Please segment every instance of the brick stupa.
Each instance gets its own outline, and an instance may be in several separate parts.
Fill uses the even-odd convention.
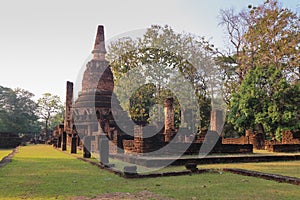
[[[127,113],[123,111],[118,100],[113,93],[114,86],[113,75],[109,63],[105,58],[106,51],[105,46],[104,27],[99,24],[96,36],[94,47],[92,51],[93,57],[87,64],[83,75],[82,84],[82,88],[80,93],[74,104],[73,111],[73,117],[76,129],[81,139],[87,136],[95,136],[96,138],[92,138],[92,142],[90,151],[98,151],[97,138],[99,135],[103,135],[108,136],[109,140],[117,144],[117,135],[119,136],[123,134],[121,130],[117,126],[112,114],[113,111],[117,115],[127,117]],[[112,107],[114,108],[112,112]]]

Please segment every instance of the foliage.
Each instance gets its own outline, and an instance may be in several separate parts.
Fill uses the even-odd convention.
[[[208,126],[209,115],[210,107],[210,100],[215,88],[211,82],[216,80],[215,73],[215,66],[208,50],[206,49],[207,43],[204,38],[197,37],[191,34],[182,33],[184,34],[175,33],[171,27],[165,26],[153,25],[147,29],[143,36],[136,39],[125,37],[118,39],[109,45],[107,57],[111,64],[115,79],[115,85],[128,85],[132,86],[129,82],[141,84],[153,83],[155,86],[155,93],[147,98],[155,97],[154,100],[146,99],[142,101],[163,106],[164,99],[170,95],[174,97],[175,94],[170,93],[170,87],[180,86],[182,87],[183,83],[178,83],[178,77],[182,77],[191,84],[196,94],[201,109],[201,118],[204,126]],[[138,99],[137,95],[131,97],[131,94],[136,95],[140,93],[135,91],[127,92],[133,88],[128,89],[124,87],[119,92],[122,99]],[[146,116],[142,120],[148,121],[149,113],[143,113],[149,111],[150,104],[144,104],[140,110],[140,115]],[[130,98],[121,93],[128,93]],[[180,116],[178,112],[180,108],[178,106],[176,113]],[[176,123],[177,125],[181,122],[179,118]],[[132,107],[141,106],[131,104]],[[132,73],[137,75],[128,75],[128,73]],[[126,83],[125,79],[128,79]]]
[[[37,104],[32,100],[33,94],[25,90],[19,88],[15,89],[12,89],[0,86],[0,130],[4,132],[25,133],[32,133],[39,132],[40,129],[37,120],[38,118],[36,114]]]
[[[56,114],[51,118],[49,120],[49,129],[53,130],[56,127],[60,124],[63,123],[64,117],[64,109],[62,105],[61,107],[57,114]]]
[[[281,130],[286,129],[291,129],[299,127],[299,88],[296,83],[300,76],[300,50],[299,46],[300,30],[300,16],[286,8],[282,8],[279,4],[277,0],[269,0],[264,3],[256,7],[250,6],[248,10],[244,10],[236,14],[233,9],[225,10],[220,11],[221,20],[220,24],[225,26],[226,30],[231,46],[226,55],[219,52],[219,56],[217,62],[221,66],[224,73],[226,101],[231,112],[228,117],[230,123],[232,123],[236,129],[243,131],[248,128],[253,128],[257,126],[261,131],[265,131],[269,134],[275,134],[278,139],[281,135]]]
[[[130,115],[133,120],[136,124],[142,124],[148,121],[151,107],[155,104],[154,97],[155,90],[155,86],[152,84],[147,84],[142,86],[137,90],[133,94],[130,99]]]
[[[38,113],[41,120],[43,120],[43,121],[45,125],[45,132],[47,136],[49,128],[50,127],[54,127],[59,123],[62,121],[63,106],[61,102],[59,97],[57,95],[53,95],[49,93],[45,93],[42,97],[38,99]]]
[[[286,8],[282,8],[276,0],[268,0],[264,3],[256,7],[249,5],[249,9],[236,13],[233,9],[223,10],[220,11],[220,25],[224,26],[231,45],[228,50],[227,57],[223,53],[222,55],[225,66],[233,67],[234,70],[227,70],[230,72],[234,72],[236,75],[231,77],[235,79],[240,83],[248,71],[258,65],[267,67],[272,65],[279,69],[283,70],[285,77],[295,80],[300,78],[299,74],[300,54],[299,42],[300,34],[300,16]]]
[[[267,0],[264,4],[257,7],[253,7],[249,12],[249,16],[247,17],[248,25],[248,30],[244,36],[245,44],[243,47],[243,51],[241,59],[241,68],[246,71],[250,68],[253,68],[259,65],[267,67],[273,65],[276,69],[280,69],[285,78],[290,79],[293,81],[300,78],[300,50],[299,46],[300,30],[300,16],[298,16],[290,10],[286,8],[282,8],[276,0]]]
[[[242,132],[247,129],[252,128],[258,125],[262,132],[267,133],[270,137],[274,132],[278,140],[280,138],[282,130],[287,129],[297,129],[299,125],[300,107],[299,103],[300,97],[300,91],[299,84],[290,84],[284,79],[281,70],[276,69],[273,65],[267,68],[263,67],[256,67],[255,69],[251,69],[247,74],[238,90],[232,95],[231,104],[231,111],[228,118],[230,123],[234,124],[235,128]]]

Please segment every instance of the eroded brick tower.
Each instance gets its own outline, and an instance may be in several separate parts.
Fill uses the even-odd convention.
[[[82,88],[80,93],[73,106],[73,117],[77,132],[82,139],[87,136],[90,137],[91,144],[84,145],[86,146],[90,146],[89,151],[99,151],[97,142],[99,136],[106,136],[115,145],[110,145],[110,147],[122,146],[122,135],[125,135],[118,126],[113,116],[112,112],[114,112],[114,116],[119,115],[123,119],[129,120],[126,112],[123,111],[118,101],[113,92],[114,86],[113,75],[109,63],[105,58],[106,51],[105,46],[104,27],[100,25],[97,31],[94,47],[92,51],[93,57],[87,64],[82,79]],[[131,127],[132,131],[133,133],[133,127]]]
[[[74,121],[78,132],[81,137],[86,136],[96,135],[96,133],[107,133],[111,130],[108,129],[113,125],[113,122],[111,112],[111,98],[113,91],[114,87],[113,76],[109,63],[105,58],[106,51],[105,47],[104,28],[101,24],[98,28],[93,51],[92,52],[93,56],[92,60],[87,63],[85,71],[83,75],[82,84],[82,89],[77,99],[76,99],[73,111]]]

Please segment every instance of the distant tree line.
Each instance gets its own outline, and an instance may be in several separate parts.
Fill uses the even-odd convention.
[[[33,101],[34,94],[28,91],[19,88],[13,89],[1,86],[0,87],[0,132],[10,132],[20,134],[31,134],[42,133],[42,130],[49,137],[49,131],[63,121],[63,107],[58,96],[52,95],[48,93],[44,94],[42,98],[38,99],[38,101]]]

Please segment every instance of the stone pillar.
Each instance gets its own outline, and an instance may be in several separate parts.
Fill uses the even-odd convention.
[[[100,163],[104,164],[108,164],[109,162],[109,146],[107,137],[104,135],[100,135],[99,137],[98,144],[100,160]]]
[[[100,159],[100,163],[104,164],[108,164],[109,162],[109,150],[108,139],[105,134],[101,126],[100,121],[98,123],[98,131],[96,136],[95,134],[95,139],[96,151],[100,152],[99,153]]]
[[[58,137],[58,142],[57,140],[58,144],[57,147],[60,148],[62,147],[62,140],[63,134],[64,126],[65,125],[61,124],[59,126],[58,132],[59,130]]]
[[[72,133],[72,126],[73,128],[72,121],[72,110],[73,92],[73,83],[68,81],[67,82],[66,91],[66,95],[65,112],[64,127],[64,131],[69,134],[70,133]]]
[[[76,126],[74,124],[72,127],[72,132],[70,140],[71,138],[71,154],[76,154],[77,152],[77,140],[78,136],[77,138],[78,135],[76,130]]]
[[[77,137],[77,146],[80,146],[81,140],[79,135],[75,136]]]
[[[253,138],[254,133],[252,129],[248,129],[247,131],[246,129],[245,136],[247,139],[247,144],[251,144],[251,138]]]
[[[174,99],[172,98],[168,98],[166,99],[165,99],[164,103],[164,107],[165,123],[165,131],[170,129],[173,130],[174,130],[174,111],[173,107]]]
[[[72,135],[71,140],[71,154],[76,154],[77,152],[77,136],[76,135]]]
[[[211,111],[210,122],[210,130],[208,131],[204,141],[204,145],[206,145],[208,150],[212,150],[209,148],[213,145],[214,145],[214,149],[218,151],[217,149],[221,147],[222,143],[222,138],[220,137],[222,132],[224,121],[223,116],[223,112],[222,110],[214,109]],[[202,149],[207,149],[205,148],[204,148]],[[207,152],[205,153],[210,153],[208,152]]]
[[[93,144],[95,144],[94,148],[94,152],[99,151],[100,147],[99,149],[99,141],[98,143],[99,139],[99,135],[94,135],[95,139],[95,143]]]
[[[91,141],[93,137],[94,136],[85,136],[83,139],[83,157],[86,158],[91,158],[91,152],[90,154],[91,148]]]
[[[175,127],[174,126],[174,110],[173,106],[174,100],[173,98],[167,98],[166,100],[165,98],[164,104],[165,126],[165,132],[164,130],[165,137],[165,141],[168,142],[170,141],[172,136],[173,136]]]
[[[222,110],[214,109],[211,111],[210,122],[210,129],[211,131],[215,131],[220,135],[221,135],[224,123],[223,112]]]
[[[62,134],[62,151],[66,151],[67,149],[67,134],[68,133],[64,132]]]
[[[57,144],[57,148],[61,148],[62,139],[62,135],[59,135],[58,137]]]

